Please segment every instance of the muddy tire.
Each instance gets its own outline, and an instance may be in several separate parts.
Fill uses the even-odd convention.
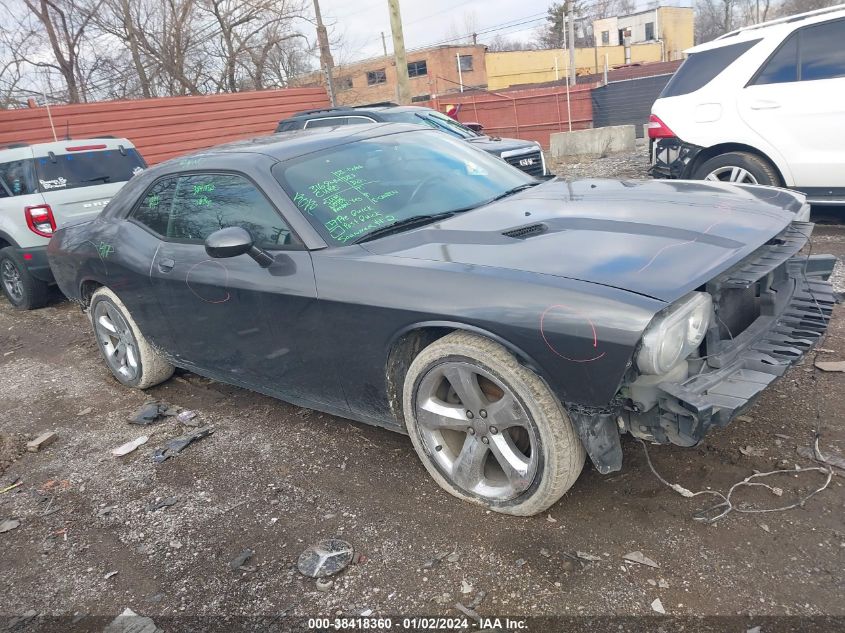
[[[89,312],[99,348],[109,368],[116,379],[126,386],[144,389],[157,385],[171,377],[175,368],[157,351],[151,345],[143,335],[128,310],[118,297],[109,288],[101,287],[92,295]]]
[[[49,284],[32,276],[28,270],[24,261],[15,249],[11,247],[7,247],[0,250],[0,288],[3,294],[14,308],[18,310],[30,310],[42,307],[49,301]]]
[[[479,504],[499,513],[526,516],[533,515],[548,509],[574,484],[584,465],[585,453],[574,426],[555,395],[535,373],[523,366],[502,345],[477,335],[457,331],[434,342],[414,359],[405,378],[403,394],[403,410],[408,431],[415,449],[429,473],[442,488],[460,499]]]
[[[693,174],[693,179],[717,181],[738,184],[755,184],[771,186],[782,186],[781,180],[774,166],[764,158],[748,152],[730,152],[713,157],[696,168]]]

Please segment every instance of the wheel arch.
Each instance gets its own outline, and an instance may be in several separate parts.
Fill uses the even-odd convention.
[[[775,160],[767,154],[755,147],[741,143],[733,142],[727,142],[704,148],[697,154],[687,167],[685,177],[690,178],[697,168],[705,162],[710,159],[720,155],[732,152],[745,152],[755,155],[771,164],[780,179],[782,186],[790,186],[786,176],[788,172],[785,171],[786,165]]]
[[[532,370],[549,385],[548,377],[537,362],[522,349],[501,336],[483,328],[462,322],[438,320],[414,323],[399,330],[390,341],[385,362],[385,371],[388,400],[391,412],[404,426],[405,422],[402,401],[402,395],[405,377],[410,366],[416,356],[426,347],[437,340],[453,332],[460,331],[479,335],[494,341],[504,347],[517,358],[518,362]]]
[[[107,286],[95,279],[88,278],[83,280],[79,285],[79,299],[85,307],[89,306],[93,295],[99,288]]]
[[[18,245],[8,234],[3,231],[0,231],[0,249],[8,247],[18,247]]]

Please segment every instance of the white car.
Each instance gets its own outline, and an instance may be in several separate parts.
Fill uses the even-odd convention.
[[[652,172],[655,177],[711,180],[786,187],[804,192],[811,204],[845,204],[845,4],[744,28],[688,50],[688,56],[652,107],[648,136],[652,139]]]
[[[132,176],[145,168],[146,164],[131,142],[117,138],[97,138],[34,144],[19,143],[0,148],[0,288],[13,307],[24,310],[40,307],[47,302],[49,286],[55,282],[46,257],[46,247],[54,231],[63,224],[91,219],[97,216],[113,196]]]

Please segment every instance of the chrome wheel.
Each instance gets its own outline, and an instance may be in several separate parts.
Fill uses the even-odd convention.
[[[132,380],[137,377],[139,370],[139,355],[136,342],[128,323],[116,308],[106,301],[98,301],[94,308],[93,320],[95,331],[107,362],[113,371],[128,380]]]
[[[415,410],[419,433],[427,454],[441,472],[456,486],[469,493],[494,501],[511,500],[527,490],[533,483],[538,470],[539,436],[536,427],[522,403],[503,383],[486,370],[465,361],[447,361],[431,368],[421,379],[416,393]]]
[[[2,262],[2,268],[0,268],[0,276],[2,280],[4,288],[8,294],[15,303],[19,303],[23,301],[24,295],[24,290],[22,276],[15,263],[7,259]]]
[[[712,181],[729,182],[743,184],[758,184],[758,180],[746,169],[736,166],[724,166],[716,169],[705,176],[704,180]]]

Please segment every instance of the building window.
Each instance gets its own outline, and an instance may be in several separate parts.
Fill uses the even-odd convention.
[[[414,103],[429,101],[431,97],[430,93],[429,94],[414,96],[411,98],[411,102]]]
[[[342,76],[344,77],[339,77],[334,80],[335,87],[339,90],[347,90],[353,88],[353,82],[351,77],[347,76]]]
[[[654,22],[649,22],[645,24],[645,41],[650,41],[655,39],[654,28]]]
[[[408,63],[408,76],[412,78],[415,77],[419,77],[427,75],[427,64],[426,60],[417,61]]]
[[[604,47],[609,45],[609,31],[602,31],[601,36],[601,43]]]
[[[473,71],[473,59],[472,55],[459,55],[459,68],[462,72]]]
[[[366,73],[368,85],[374,85],[386,83],[386,73],[385,69],[378,69],[380,70],[369,71]]]

